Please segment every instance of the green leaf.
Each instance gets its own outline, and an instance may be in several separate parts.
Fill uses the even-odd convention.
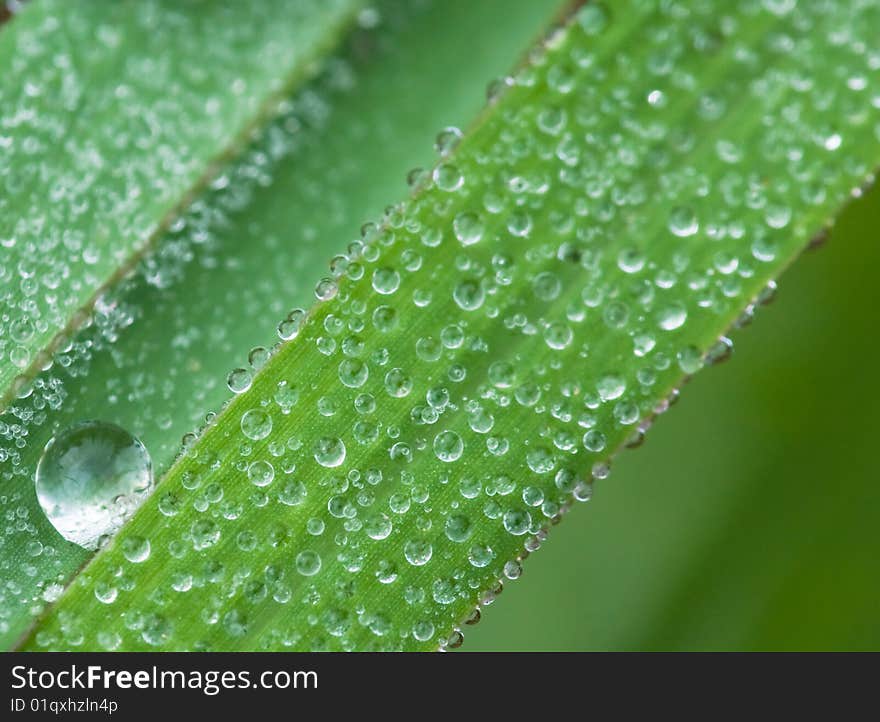
[[[71,4],[62,0],[29,3],[0,35],[1,149],[0,242],[4,255],[0,273],[0,408],[6,405],[30,373],[47,364],[51,350],[64,345],[60,332],[75,329],[101,289],[122,275],[193,193],[211,178],[217,161],[230,152],[290,87],[309,73],[311,60],[331,46],[360,3],[354,0],[262,1],[257,8],[245,3],[202,3],[195,7],[167,1]]]
[[[622,455],[615,464],[613,483],[602,485],[587,515],[577,515],[555,529],[511,594],[504,594],[478,626],[467,633],[465,650],[732,650],[871,650],[880,647],[880,628],[875,623],[880,592],[875,545],[880,492],[873,470],[880,379],[873,364],[880,340],[864,330],[873,327],[876,315],[876,272],[880,256],[875,230],[880,222],[880,189],[876,186],[840,216],[825,247],[800,259],[781,279],[774,303],[757,311],[754,324],[735,334],[736,356],[730,364],[697,375],[672,412],[652,432],[643,449]]]
[[[515,76],[453,152],[449,150],[410,200],[389,210],[317,288],[323,303],[281,324],[286,342],[169,471],[157,491],[113,542],[92,561],[27,640],[24,648],[427,649],[460,641],[454,626],[492,598],[500,579],[518,577],[521,562],[575,498],[588,499],[592,480],[605,478],[611,453],[638,440],[684,376],[726,353],[719,338],[869,175],[877,160],[876,64],[869,40],[880,19],[870,3],[738,4],[720,13],[712,2],[684,5],[620,2],[588,5]]]
[[[204,422],[205,414],[221,405],[229,395],[225,380],[230,369],[248,366],[248,349],[277,341],[276,325],[291,303],[307,304],[328,261],[367,217],[379,214],[390,198],[404,196],[406,171],[432,161],[431,141],[439,128],[468,121],[484,103],[486,79],[506,72],[554,10],[555,2],[492,0],[474,6],[469,2],[411,3],[406,0],[385,0],[375,6],[381,21],[376,29],[356,29],[341,54],[328,60],[320,76],[287,101],[275,122],[156,243],[156,250],[137,265],[132,277],[100,296],[91,323],[55,354],[53,366],[39,376],[0,418],[0,504],[22,522],[9,526],[2,542],[0,598],[0,645],[13,644],[45,602],[53,600],[92,553],[64,540],[44,517],[33,491],[33,476],[43,448],[54,435],[95,416],[129,430],[150,449],[155,475],[161,475],[179,450],[181,437]],[[474,48],[459,29],[469,21],[483,27],[483,42]],[[409,99],[404,106],[389,102],[389,87]],[[505,24],[492,22],[503,10]]]
[[[103,294],[95,320],[84,312],[104,286],[125,274],[181,205],[216,172],[215,163],[234,150],[292,86],[314,73],[313,58],[325,52],[345,28],[359,3],[335,0],[330,3],[269,2],[254,10],[242,5],[211,4],[188,10],[165,2],[74,5],[50,0],[28,4],[0,34],[0,62],[8,71],[0,79],[3,112],[0,118],[0,330],[0,408],[8,406],[0,421],[0,480],[3,506],[10,520],[3,543],[0,637],[6,644],[18,636],[42,600],[52,599],[87,557],[81,548],[65,542],[45,519],[33,493],[33,474],[40,451],[69,412],[76,421],[110,413],[115,393],[138,391],[143,374],[118,385],[112,371],[83,382],[87,358],[111,341],[133,307]],[[73,338],[62,335],[85,323],[94,328]],[[27,378],[37,368],[51,367],[32,384]],[[71,402],[77,381],[85,392],[77,404]],[[119,349],[114,349],[111,367],[119,362]]]

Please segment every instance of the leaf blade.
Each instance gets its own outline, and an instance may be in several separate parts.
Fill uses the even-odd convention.
[[[313,286],[344,238],[355,236],[361,219],[380,213],[388,198],[405,195],[407,170],[431,161],[431,140],[439,127],[464,122],[482,106],[485,78],[503,73],[555,9],[555,2],[488,0],[475,7],[466,2],[420,3],[386,0],[374,6],[383,20],[377,28],[354,31],[342,52],[329,59],[322,74],[291,97],[263,135],[220,175],[217,187],[200,196],[127,280],[102,295],[90,326],[72,338],[70,349],[56,355],[53,366],[34,381],[32,393],[0,416],[3,497],[8,509],[27,516],[27,525],[4,537],[0,610],[1,646],[15,642],[41,607],[55,597],[91,554],[62,539],[45,519],[33,492],[33,475],[43,447],[56,433],[95,416],[129,430],[149,448],[157,479],[179,453],[181,437],[204,423],[205,414],[221,405],[230,394],[223,381],[235,366],[249,368],[246,349],[273,344],[277,322],[291,303],[306,304],[313,295]],[[468,21],[485,27],[480,47],[472,50],[458,29]],[[390,87],[409,100],[403,109],[388,104]],[[491,24],[501,11],[507,16],[503,26]],[[43,551],[35,558],[28,551],[36,542]],[[462,78],[454,83],[443,82],[450,76]]]
[[[238,4],[187,10],[166,2],[74,6],[59,0],[26,5],[0,37],[0,62],[12,70],[0,79],[0,99],[9,111],[3,118],[5,192],[0,199],[5,264],[0,357],[0,409],[8,403],[26,378],[46,362],[61,333],[75,329],[101,289],[124,276],[135,260],[214,172],[214,167],[276,102],[277,96],[307,73],[309,62],[332,44],[359,4],[349,0],[304,5],[277,0],[253,12]],[[124,156],[124,171],[115,163]]]

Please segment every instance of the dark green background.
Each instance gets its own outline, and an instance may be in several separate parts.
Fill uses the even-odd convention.
[[[880,476],[877,456],[880,403],[880,340],[878,336],[878,271],[880,264],[880,194],[874,192],[845,211],[824,248],[804,254],[780,280],[776,301],[758,311],[753,325],[733,333],[735,354],[729,363],[703,371],[683,389],[680,402],[655,424],[642,448],[621,453],[608,480],[597,485],[593,501],[575,508],[551,534],[543,549],[526,560],[524,577],[510,584],[476,627],[465,629],[465,650],[880,649]]]

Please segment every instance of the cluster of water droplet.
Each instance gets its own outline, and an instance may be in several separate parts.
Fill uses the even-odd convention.
[[[644,3],[622,9],[591,2],[579,11],[569,35],[554,35],[526,67],[489,90],[496,107],[470,139],[446,129],[437,140],[441,158],[432,170],[409,175],[417,194],[367,226],[314,289],[319,305],[309,315],[294,310],[277,328],[283,346],[262,375],[240,368],[227,377],[230,389],[241,392],[221,421],[172,473],[155,503],[170,524],[153,531],[135,522],[79,584],[125,617],[125,632],[97,640],[86,611],[78,617],[65,607],[36,637],[37,646],[207,648],[245,643],[270,648],[348,649],[453,648],[463,640],[459,627],[449,637],[450,619],[479,620],[473,603],[488,604],[498,595],[500,581],[519,578],[523,562],[574,500],[589,500],[594,482],[609,476],[608,456],[622,444],[639,445],[651,419],[674,401],[677,380],[731,353],[726,337],[711,345],[712,329],[768,297],[761,280],[812,233],[816,222],[868,177],[871,168],[847,138],[876,123],[880,104],[864,101],[869,78],[877,79],[880,61],[863,34],[878,14],[867,2],[852,3],[854,23],[844,29],[825,3],[796,10],[791,2],[740,2],[720,12],[716,2]],[[595,39],[616,22],[629,34],[609,58]],[[172,578],[131,576],[131,566],[148,563],[170,571]],[[175,622],[180,604],[200,610],[199,625]],[[707,91],[699,78],[708,63],[718,68],[717,82]],[[753,25],[769,29],[748,46],[740,38]],[[816,54],[814,37],[830,38]],[[245,560],[259,549],[259,567]],[[138,588],[138,606],[127,599]]]
[[[281,69],[294,67],[311,53],[332,17],[339,23],[349,11],[350,0],[308,0],[285,9],[286,25],[268,7],[246,13],[237,5],[213,8],[208,19],[149,0],[105,20],[102,10],[63,14],[64,24],[53,7],[20,14],[15,31],[3,37],[15,46],[5,56],[12,61],[0,81],[4,107],[0,122],[0,244],[4,261],[0,266],[0,387],[39,360],[37,355],[130,254],[143,246],[160,220],[198,179],[208,162],[223,152],[259,111],[261,102],[281,83]],[[94,83],[114,51],[120,54],[116,87],[110,93]],[[144,36],[175,51],[159,57],[151,51],[129,52]],[[208,22],[215,35],[211,43],[203,42],[201,27]],[[296,28],[296,42],[290,42],[289,27]],[[251,52],[235,52],[246,43]]]
[[[253,345],[247,368],[260,364],[262,343],[272,342],[275,320],[292,299],[308,299],[312,287],[295,270],[324,267],[331,250],[314,243],[314,228],[302,227],[301,237],[284,239],[245,213],[279,174],[288,177],[290,213],[301,219],[303,205],[316,209],[330,229],[343,227],[348,218],[335,175],[316,187],[313,172],[301,177],[285,167],[318,166],[304,150],[314,149],[340,95],[350,94],[357,77],[347,59],[330,58],[321,73],[303,93],[282,103],[276,120],[177,218],[130,274],[98,297],[91,313],[72,313],[76,333],[56,338],[52,353],[40,352],[35,379],[20,376],[12,382],[13,397],[0,405],[0,504],[7,522],[0,546],[39,550],[30,560],[3,553],[0,557],[0,635],[18,636],[8,621],[55,598],[84,557],[50,530],[37,504],[33,484],[38,457],[49,440],[95,415],[122,425],[149,447],[159,474],[172,461],[184,432],[204,423],[206,410],[220,407],[228,396],[223,373]],[[127,206],[115,203],[100,190],[114,182],[108,177],[76,172],[77,184],[65,189],[67,176],[46,171],[58,184],[65,198],[29,216],[22,202],[3,217],[17,222],[15,238],[4,236],[0,224],[0,370],[16,375],[35,360],[8,345],[38,348],[45,342],[39,337],[70,314],[80,288],[64,290],[69,278],[83,283],[101,280],[99,262],[82,272],[81,262],[101,244],[118,244],[118,235],[86,234],[88,243],[75,240],[76,223],[55,217],[68,202],[73,209],[88,207],[87,197],[106,204],[114,222],[124,222]],[[49,122],[49,112],[21,112],[18,124],[5,107],[0,116],[0,149],[15,141],[20,151],[31,122]],[[162,127],[175,135],[179,118],[205,114],[185,112],[167,105],[140,115]],[[65,56],[73,52],[58,39],[59,30],[50,22],[38,31],[43,39],[32,47]],[[217,125],[198,142],[206,142],[216,130],[228,134],[230,118],[215,107],[206,120]],[[165,176],[184,177],[172,158],[150,154],[145,163],[163,162]],[[124,231],[149,218],[149,210],[129,185],[140,214]],[[50,91],[38,92],[41,79],[33,77],[34,96],[21,101],[33,106]],[[309,43],[293,46],[286,34],[282,55],[302,52]],[[16,66],[21,73],[7,73],[5,79],[19,87],[28,69]],[[128,150],[126,168],[145,177],[148,168],[139,169]],[[144,129],[139,126],[111,136],[118,142]],[[116,268],[122,262],[117,256],[102,252],[101,259]],[[0,178],[0,188],[21,178],[10,171]],[[253,91],[240,84],[235,91],[236,103]],[[56,240],[57,223],[71,230],[64,240]],[[94,27],[68,28],[71,39],[78,32],[97,33]],[[13,365],[5,354],[15,352],[29,359]],[[23,161],[3,152],[0,164]],[[309,12],[309,4],[299,4],[292,13]],[[7,377],[1,373],[0,396],[7,389]],[[234,318],[262,319],[258,322],[239,323]],[[0,203],[13,201],[2,191]],[[97,217],[88,210],[80,220]],[[185,100],[200,96],[181,92]],[[258,283],[242,283],[242,279],[260,279]],[[146,2],[138,12],[150,13]],[[94,43],[80,42],[83,51]],[[369,12],[359,24],[368,25]]]

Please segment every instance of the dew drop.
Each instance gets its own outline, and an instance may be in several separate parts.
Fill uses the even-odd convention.
[[[393,529],[393,524],[389,517],[382,513],[377,513],[366,520],[364,524],[364,529],[366,533],[371,539],[380,540],[387,538],[391,533]]]
[[[280,322],[277,328],[278,336],[283,340],[290,340],[298,335],[305,317],[305,312],[300,309],[293,309],[284,320]]]
[[[689,346],[677,352],[677,359],[680,369],[687,374],[694,374],[702,368],[703,364],[703,354],[696,346]]]
[[[270,462],[263,460],[257,460],[250,464],[247,474],[250,481],[257,487],[263,487],[268,485],[273,481],[275,473],[274,467]]]
[[[462,131],[456,127],[451,126],[445,128],[436,136],[435,143],[435,149],[441,157],[445,157],[451,154],[459,144],[463,136]]]
[[[439,460],[449,463],[456,461],[460,458],[463,452],[464,446],[462,439],[456,432],[446,430],[436,435],[433,443],[433,447],[435,454]]]
[[[471,279],[466,279],[457,284],[453,291],[453,297],[456,303],[462,310],[471,311],[479,309],[482,305],[485,298],[485,294],[482,286],[479,281]]]
[[[426,642],[432,639],[435,633],[435,628],[432,622],[426,620],[425,620],[414,623],[412,630],[413,637],[420,642]]]
[[[557,276],[551,272],[542,272],[533,279],[533,289],[536,297],[543,301],[553,301],[559,296],[561,289],[561,283]]]
[[[524,510],[508,510],[503,516],[502,522],[504,527],[507,532],[513,535],[518,536],[522,535],[528,532],[531,524],[531,517],[529,512]]]
[[[618,256],[618,266],[623,272],[631,274],[637,273],[642,270],[645,264],[645,256],[637,248],[628,248],[621,251]]]
[[[313,576],[320,571],[322,563],[321,558],[317,552],[310,550],[304,550],[299,553],[296,558],[296,568],[299,573],[304,576]]]
[[[670,213],[668,226],[670,231],[675,235],[679,237],[688,237],[694,235],[699,229],[699,224],[696,215],[692,209],[688,207],[680,206],[672,209]]]
[[[608,401],[619,398],[623,394],[626,389],[626,382],[622,377],[614,374],[609,374],[600,378],[596,386],[599,396],[602,401]]]
[[[584,446],[588,451],[595,452],[600,452],[606,447],[606,438],[604,434],[597,430],[593,429],[585,433],[582,440]]]
[[[251,349],[248,356],[248,362],[252,369],[257,371],[264,367],[271,356],[271,352],[263,346],[258,346]]]
[[[544,337],[545,341],[550,348],[556,350],[562,350],[566,348],[571,344],[573,337],[573,332],[570,327],[563,323],[555,322],[548,325],[544,332]]]
[[[523,213],[513,213],[510,217],[507,222],[508,231],[515,236],[520,237],[527,237],[531,231],[532,227],[532,221],[530,215]]]
[[[254,408],[248,411],[242,415],[240,424],[243,434],[248,438],[254,441],[260,440],[268,436],[272,429],[272,418],[268,413],[261,409]]]
[[[338,284],[334,279],[328,278],[323,278],[315,285],[315,296],[320,301],[328,301],[335,297],[338,292]],[[279,334],[281,334],[281,329],[279,326]]]
[[[344,462],[346,455],[346,447],[341,439],[334,437],[322,437],[315,442],[313,453],[316,461],[322,466],[328,468],[338,467]]]
[[[433,551],[432,545],[428,542],[424,540],[409,540],[404,546],[404,555],[409,564],[416,566],[422,566],[428,563],[432,557]]]
[[[537,474],[544,474],[552,471],[555,465],[554,455],[549,449],[542,447],[538,447],[528,452],[526,456],[527,464],[531,470]]]
[[[398,289],[400,282],[400,275],[395,269],[388,267],[384,267],[375,269],[372,279],[372,286],[377,293],[384,295],[389,295],[394,293]]]
[[[445,524],[445,535],[451,542],[460,543],[465,541],[470,537],[473,530],[473,525],[468,517],[460,514],[455,514],[448,517]]]
[[[832,133],[825,138],[823,142],[824,148],[829,151],[834,151],[840,148],[842,142],[842,138],[840,134],[836,133]]]
[[[591,2],[582,7],[578,12],[576,18],[578,23],[587,35],[597,35],[608,25],[608,12],[601,3]]]
[[[213,546],[219,541],[221,534],[220,529],[216,522],[210,519],[198,519],[193,524],[191,528],[191,536],[193,547],[197,550],[207,549]]]
[[[475,544],[468,549],[468,560],[471,565],[476,568],[483,568],[489,565],[495,557],[495,553],[489,546],[482,544]]]
[[[141,563],[147,560],[150,556],[151,548],[149,540],[139,536],[130,536],[123,539],[120,546],[124,557],[130,562],[135,563]]]
[[[105,604],[112,604],[116,599],[118,595],[118,589],[112,585],[104,582],[98,582],[94,588],[94,594],[97,600]]]
[[[342,360],[338,368],[338,373],[340,381],[346,386],[350,388],[357,388],[362,386],[367,381],[369,374],[369,369],[368,365],[359,359],[352,358]]]
[[[480,241],[482,237],[484,228],[481,220],[476,214],[469,212],[462,212],[457,215],[453,222],[453,229],[456,237],[462,245],[468,246],[476,243]]]
[[[53,438],[47,445],[37,465],[35,483],[37,498],[48,519],[64,538],[87,549],[97,549],[100,538],[114,534],[147,497],[153,486],[151,459],[144,445],[129,433],[116,425],[98,421],[87,421],[70,428]]]
[[[662,330],[674,330],[680,328],[685,322],[687,318],[687,311],[683,304],[677,303],[673,303],[659,311],[658,318],[658,324]]]
[[[227,378],[227,387],[234,393],[239,394],[245,392],[251,386],[253,378],[251,371],[243,368],[237,368],[230,372]]]
[[[453,192],[459,189],[464,184],[464,179],[460,171],[453,165],[443,163],[433,170],[433,178],[438,188],[444,191]]]
[[[391,396],[399,398],[404,397],[410,393],[413,385],[412,379],[400,368],[394,368],[387,373],[384,380],[384,385],[387,392]]]

